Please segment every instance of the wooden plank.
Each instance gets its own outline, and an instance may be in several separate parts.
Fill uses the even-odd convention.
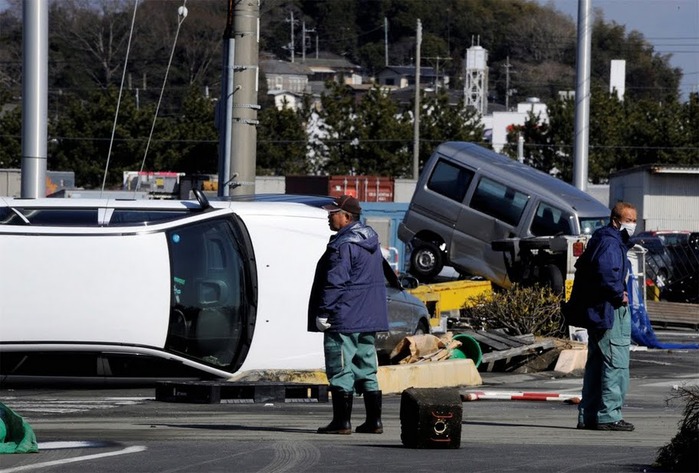
[[[501,359],[505,359],[528,354],[533,354],[534,351],[541,349],[548,349],[553,348],[556,344],[555,340],[549,339],[540,342],[520,347],[514,348],[508,350],[496,351],[484,354],[482,359],[482,363],[487,363]]]
[[[699,304],[670,302],[664,301],[647,301],[646,306],[649,319],[653,325],[666,326],[686,326],[699,331]]]
[[[499,342],[513,348],[525,345],[527,344],[513,337],[508,336],[503,334],[499,334],[491,331],[478,331],[478,333],[498,342]]]
[[[491,348],[497,350],[503,350],[511,348],[509,345],[499,342],[481,333],[473,331],[465,331],[459,333],[464,333],[471,336],[479,342],[482,346],[482,348],[486,347]]]

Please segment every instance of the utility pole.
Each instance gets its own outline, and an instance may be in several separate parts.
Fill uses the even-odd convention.
[[[416,45],[415,83],[415,98],[414,121],[413,166],[413,179],[417,180],[419,175],[419,135],[420,113],[420,78],[421,60],[420,56],[421,52],[422,30],[421,22],[418,18],[417,22]]]
[[[289,47],[291,56],[291,62],[293,63],[295,59],[295,35],[294,30],[295,24],[294,13],[292,9],[290,12],[290,19],[285,20],[290,23],[290,43]]]
[[[308,29],[307,30],[306,25],[304,20],[302,23],[302,62],[305,62],[306,52],[306,44],[307,36],[311,33],[316,33],[316,29]],[[316,49],[316,58],[317,56],[317,47]]]
[[[505,97],[506,103],[505,102],[506,107],[506,111],[509,111],[509,107],[510,87],[510,68],[512,67],[509,61],[509,54],[506,59],[505,70],[506,68],[506,99]]]
[[[426,57],[423,59],[430,60],[434,60],[435,62],[435,90],[438,90],[439,86],[439,62],[442,61],[449,61],[453,60],[449,57],[445,57],[437,56],[435,57]]]
[[[388,21],[387,17],[384,17],[384,32],[385,54],[385,67],[388,67],[389,63],[388,41]]]
[[[237,175],[238,181],[231,186],[231,194],[255,194],[257,128],[258,124],[257,113],[260,107],[257,103],[259,59],[259,0],[240,1],[236,0],[228,0],[234,3],[233,26],[233,32],[235,39],[235,49],[234,86],[233,90],[231,143],[232,149],[230,173],[231,177]]]

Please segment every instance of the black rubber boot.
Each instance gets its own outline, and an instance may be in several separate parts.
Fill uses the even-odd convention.
[[[382,391],[370,391],[363,394],[366,411],[366,421],[355,429],[357,433],[364,433],[383,434],[383,427],[381,419],[382,403]]]
[[[323,434],[336,434],[347,435],[351,434],[351,421],[350,423],[353,400],[353,393],[345,392],[346,391],[333,390],[332,393],[333,415],[333,419],[327,426],[319,428],[316,432]]]

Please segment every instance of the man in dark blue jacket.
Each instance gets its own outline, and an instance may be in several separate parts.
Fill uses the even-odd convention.
[[[382,400],[377,378],[376,331],[388,331],[388,318],[382,254],[377,233],[370,227],[362,224],[359,220],[361,208],[355,197],[344,195],[323,208],[328,211],[329,227],[337,233],[331,237],[325,252],[317,265],[309,303],[308,330],[324,332],[324,344],[325,366],[333,402],[333,420],[326,426],[318,429],[318,433],[333,434],[351,434],[350,421],[354,392],[363,394],[366,411],[366,421],[355,430],[361,433],[382,433],[381,410]]]
[[[575,282],[570,299],[571,304],[580,308],[585,326],[588,331],[588,354],[585,369],[581,402],[579,408],[577,427],[581,429],[632,431],[635,427],[623,419],[621,410],[629,383],[629,351],[631,339],[631,317],[626,290],[626,280],[630,273],[630,265],[627,258],[627,252],[630,247],[629,238],[635,230],[637,216],[635,208],[630,203],[620,202],[613,207],[609,225],[596,231],[590,240],[585,251],[576,264]]]

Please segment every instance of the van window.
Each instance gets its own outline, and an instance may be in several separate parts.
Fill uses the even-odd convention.
[[[460,203],[462,202],[473,177],[474,173],[467,169],[457,166],[445,161],[439,160],[435,166],[426,186],[431,190]]]
[[[571,235],[572,233],[570,222],[572,215],[568,214],[561,210],[546,203],[542,202],[538,205],[536,213],[532,222],[530,231],[533,235],[538,236],[556,235],[561,233],[567,235]]]
[[[496,218],[513,226],[517,226],[529,198],[529,196],[512,188],[482,176],[471,200],[470,207],[474,209]]]

